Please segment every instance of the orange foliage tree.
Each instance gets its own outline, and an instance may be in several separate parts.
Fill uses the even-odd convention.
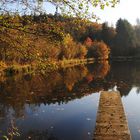
[[[93,46],[88,49],[88,53],[87,56],[89,57],[93,57],[99,59],[108,59],[110,51],[109,47],[102,41],[100,42],[95,41],[93,45]]]
[[[93,44],[93,42],[91,38],[89,37],[88,36],[84,42],[84,45],[88,48],[92,46]]]

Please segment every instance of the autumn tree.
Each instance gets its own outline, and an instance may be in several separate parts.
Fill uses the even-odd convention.
[[[46,11],[47,10],[43,8],[43,5],[46,4],[50,3],[56,7],[56,13],[59,7],[59,10],[60,8],[62,14],[68,15],[72,15],[77,17],[87,18],[92,17],[90,18],[94,18],[96,17],[94,11],[95,7],[100,7],[102,10],[106,6],[114,7],[119,1],[119,0],[84,0],[80,1],[76,0],[70,1],[72,0],[31,0],[33,1],[27,0],[4,0],[0,2],[0,8],[1,6],[0,12],[17,12],[17,11],[21,13],[28,13],[33,11],[40,12]],[[91,8],[93,9],[93,12],[91,13],[90,7]]]
[[[61,60],[62,59],[66,58],[64,59],[70,59],[75,57],[76,55],[76,51],[75,50],[76,44],[73,40],[73,38],[69,35],[71,34],[67,34],[64,38],[62,48],[61,49],[62,51],[60,55]]]
[[[86,57],[87,53],[87,48],[83,45],[80,43],[78,43],[77,46],[77,58],[84,59]]]
[[[110,6],[114,7],[118,0],[100,0],[102,1],[94,0],[89,1],[87,0],[83,1],[73,0],[74,1],[66,0],[9,0],[2,0],[0,3],[0,56],[1,60],[6,61],[15,61],[19,63],[31,63],[37,60],[44,59],[53,59],[58,60],[59,58],[63,59],[64,58],[68,59],[75,58],[84,58],[88,50],[82,45],[77,43],[80,39],[83,34],[85,33],[87,28],[91,29],[92,27],[91,22],[86,22],[91,18],[97,19],[94,13],[90,14],[90,8],[94,8],[99,6],[102,10],[106,6]],[[44,5],[50,3],[56,6],[56,10],[60,10],[61,15],[71,16],[72,18],[69,18],[67,24],[73,17],[73,22],[76,21],[78,29],[72,23],[68,30],[69,32],[66,31],[66,27],[69,27],[63,22],[58,19],[64,20],[64,18],[55,16],[50,18],[47,14],[47,9],[43,9]],[[86,25],[85,27],[85,23],[89,23]],[[90,33],[91,37],[93,35]],[[64,29],[65,26],[65,30]]]
[[[100,42],[95,41],[92,47],[91,46],[88,50],[87,56],[91,58],[92,57],[96,58],[97,59],[108,59],[110,51],[109,47],[102,41]]]
[[[92,46],[93,44],[93,42],[91,38],[89,37],[88,36],[84,42],[84,45],[88,48]]]
[[[99,40],[97,41],[101,40],[101,32],[102,28],[101,24],[100,24],[96,22],[94,23],[92,23],[87,26],[85,34],[83,37],[87,37],[85,38],[89,37],[93,40]]]
[[[57,7],[55,8],[60,10],[62,15],[77,17],[77,19],[87,19],[92,18],[97,19],[97,18],[94,13],[95,12],[91,13],[91,7],[94,11],[95,7],[99,7],[103,10],[105,6],[109,6],[113,7],[120,1],[118,0],[98,0],[94,0],[88,1],[90,0],[84,0],[80,1],[76,0],[70,1],[72,0],[30,0],[2,0],[1,2],[0,0],[0,27],[6,28],[10,29],[8,28],[18,29],[16,30],[24,31],[29,33],[29,29],[28,32],[24,26],[26,23],[26,21],[24,19],[22,26],[15,24],[12,23],[12,19],[7,22],[7,19],[3,18],[1,15],[9,14],[10,15],[20,14],[25,15],[32,15],[32,13],[39,15],[40,15],[43,13],[47,13],[47,7],[46,9],[42,8],[45,7],[42,5],[46,5],[49,3]],[[27,20],[27,21],[32,22],[32,17],[30,16],[29,17]],[[30,32],[32,33],[32,29]]]

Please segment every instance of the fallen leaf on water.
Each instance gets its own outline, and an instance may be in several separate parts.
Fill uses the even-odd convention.
[[[90,121],[92,119],[90,118],[86,118],[87,121]]]
[[[28,139],[31,139],[31,136],[28,136]]]
[[[91,135],[90,131],[89,133],[88,131],[88,135]]]
[[[59,111],[63,111],[65,109],[63,108],[58,108],[55,110]]]

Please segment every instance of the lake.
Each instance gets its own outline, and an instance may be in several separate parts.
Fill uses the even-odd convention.
[[[5,139],[6,137],[10,139],[19,140],[92,140],[95,127],[96,117],[96,113],[97,113],[100,94],[101,91],[106,90],[119,90],[121,94],[127,118],[128,118],[128,123],[131,133],[133,140],[140,140],[140,106],[139,108],[140,100],[140,62],[111,62],[105,61],[103,62],[86,65],[82,65],[74,67],[62,69],[45,75],[38,74],[26,75],[19,75],[8,77],[0,77],[0,139]]]

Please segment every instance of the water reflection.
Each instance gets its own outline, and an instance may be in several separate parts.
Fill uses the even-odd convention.
[[[97,109],[97,101],[92,105],[92,100],[89,99],[95,95],[91,94],[104,90],[115,90],[115,88],[120,91],[122,96],[127,96],[132,88],[135,87],[138,95],[140,92],[140,67],[139,62],[127,62],[123,63],[119,62],[111,62],[111,65],[107,60],[102,62],[85,66],[83,65],[59,70],[54,72],[47,75],[17,75],[13,77],[1,77],[0,80],[0,140],[3,135],[8,135],[8,130],[11,129],[11,122],[15,121],[14,126],[18,124],[20,136],[20,138],[14,138],[17,139],[43,139],[48,140],[50,139],[55,140],[64,137],[68,139],[81,139],[84,137],[80,133],[88,130],[87,122],[83,120],[82,116],[86,117],[87,113],[92,119],[92,128],[91,126],[93,132],[93,126],[96,117],[96,112],[91,112],[92,108]],[[65,134],[62,135],[62,131],[59,127],[54,131],[51,122],[54,125],[65,128]],[[72,133],[77,132],[80,126],[82,130],[76,135]],[[33,130],[35,124],[39,127]],[[82,124],[87,127],[86,129],[81,127]],[[92,136],[88,137],[84,139],[92,139]],[[93,133],[91,132],[87,132],[88,136]],[[52,117],[55,117],[55,121],[54,123]],[[76,110],[76,106],[79,108]],[[83,111],[85,107],[85,113]],[[58,113],[61,112],[61,115]],[[67,137],[69,134],[69,138]],[[79,114],[76,113],[79,112]]]
[[[109,75],[108,76],[108,80],[111,80],[109,81],[115,84],[113,85],[116,85],[118,90],[119,90],[122,95],[123,96],[127,96],[131,90],[133,86],[134,87],[138,88],[137,89],[137,93],[139,93],[140,83],[140,63],[139,61],[137,62],[114,62],[111,64],[111,68],[112,67]]]
[[[46,104],[57,103],[62,104],[75,99],[79,99],[87,95],[104,90],[113,89],[116,85],[118,90],[121,92],[122,96],[126,96],[132,88],[133,86],[137,87],[137,93],[140,93],[140,66],[137,62],[133,63],[128,62],[122,63],[118,62],[114,63],[111,63],[111,67],[107,61],[103,61],[103,62],[95,64],[88,65],[86,66],[82,65],[80,66],[63,69],[59,71],[51,73],[48,75],[23,75],[25,76],[18,75],[14,77],[7,77],[1,79],[0,84],[0,112],[5,112],[6,108],[12,107],[15,111],[17,116],[22,116],[23,114],[21,110],[24,110],[24,106],[26,103],[31,104],[39,105],[43,103]]]
[[[91,87],[98,81],[102,81],[110,70],[110,67],[107,61],[106,61],[99,64],[86,66],[80,66],[64,69],[57,72],[50,73],[50,74],[45,76],[43,75],[26,75],[21,77],[20,75],[16,77],[10,77],[0,82],[0,90],[1,92],[0,97],[0,101],[3,105],[5,104],[9,104],[14,107],[17,107],[17,103],[20,108],[26,103],[41,103],[48,104],[57,102],[60,103],[65,103],[71,100],[75,99],[80,98],[85,95],[90,94],[93,92],[97,92],[103,89],[101,85],[97,85],[97,83],[95,88]]]

